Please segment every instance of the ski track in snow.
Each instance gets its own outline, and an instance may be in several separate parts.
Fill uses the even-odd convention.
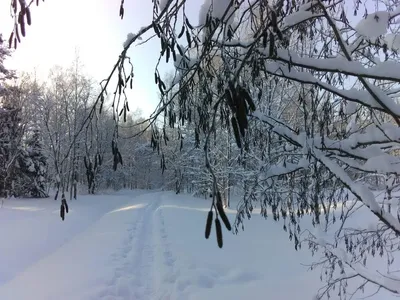
[[[166,231],[162,209],[158,209],[162,200],[159,195],[155,195],[154,200],[152,200],[142,209],[138,209],[132,217],[135,220],[129,225],[127,237],[122,246],[113,256],[113,261],[117,266],[114,273],[114,276],[109,283],[108,289],[97,298],[105,300],[118,299],[144,300],[155,299],[161,299],[166,300],[171,299],[171,290],[164,290],[156,284],[156,276],[158,272],[156,269],[156,258],[162,258],[162,263],[166,268],[168,276],[165,276],[161,285],[165,282],[173,286],[176,280],[176,274],[174,268],[175,258],[169,247],[168,235]]]
[[[159,248],[162,253],[161,257],[163,266],[165,267],[164,273],[165,271],[165,276],[162,280],[172,285],[174,285],[177,279],[177,274],[175,269],[175,265],[176,259],[170,248],[170,244],[167,232],[165,226],[165,221],[163,213],[163,210],[160,206],[155,214],[156,222],[158,228],[157,232],[158,232],[157,240],[159,241]],[[171,290],[161,292],[159,299],[167,300],[172,299]]]

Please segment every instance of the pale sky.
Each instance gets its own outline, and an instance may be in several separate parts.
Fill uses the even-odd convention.
[[[125,0],[125,16],[122,21],[119,16],[119,10],[120,0],[45,0],[45,2],[40,1],[39,7],[33,6],[31,10],[32,16],[32,26],[26,28],[27,34],[10,59],[6,60],[6,67],[21,71],[33,72],[35,69],[39,78],[45,78],[48,71],[52,66],[57,65],[68,67],[73,61],[76,49],[78,49],[80,58],[84,65],[86,72],[96,80],[100,81],[108,76],[122,50],[122,46],[129,32],[137,32],[141,27],[150,24],[152,17],[152,0]],[[154,70],[160,50],[160,42],[156,38],[146,44],[132,49],[128,53],[135,67],[134,90],[128,94],[131,109],[141,108],[145,116],[149,115],[158,103],[158,89],[154,83]],[[12,19],[9,13],[10,0],[0,0],[0,31],[7,42],[12,27]],[[187,0],[186,12],[193,23],[197,24],[200,5],[205,1],[202,0]],[[161,75],[174,67],[171,60],[168,66],[163,62],[160,71]],[[349,14],[350,19],[354,18]]]
[[[86,73],[98,81],[106,78],[117,60],[128,32],[137,32],[141,27],[150,23],[152,18],[152,0],[125,0],[125,15],[122,21],[119,16],[119,10],[120,0],[47,0],[44,2],[40,1],[39,7],[33,6],[31,10],[32,16],[32,26],[27,27],[26,35],[10,59],[6,60],[6,66],[15,70],[31,72],[35,69],[40,79],[45,77],[50,67],[57,65],[68,67],[73,61],[76,49],[78,49],[80,58],[84,65]],[[154,83],[154,70],[160,50],[159,40],[154,40],[145,45],[131,49],[128,53],[134,64],[135,72],[134,89],[129,95],[131,110],[139,106],[146,116],[150,114],[158,102],[157,87]],[[7,42],[12,28],[12,20],[9,13],[10,0],[0,0],[0,31]],[[170,62],[169,66],[163,65],[160,71],[166,71],[174,65]],[[194,0],[194,6],[200,5],[202,0]],[[197,20],[197,16],[194,9],[193,17]]]

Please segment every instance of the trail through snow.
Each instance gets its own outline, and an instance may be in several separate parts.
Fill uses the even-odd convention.
[[[79,200],[70,202],[71,212],[63,223],[56,212],[59,202],[51,200],[9,200],[0,211],[0,234],[3,238],[0,244],[0,300],[7,300],[150,300],[259,299],[287,300],[291,299],[310,300],[321,285],[318,272],[308,272],[304,265],[314,260],[307,249],[296,252],[282,229],[282,224],[264,219],[256,215],[246,223],[246,230],[238,235],[224,231],[224,246],[222,250],[217,247],[214,229],[209,240],[204,239],[204,225],[210,201],[167,192],[152,192],[137,191],[98,196],[81,196]],[[392,299],[386,293],[380,293],[375,299]],[[235,210],[227,210],[228,217],[234,222]]]
[[[128,235],[119,251],[113,255],[113,259],[118,266],[111,281],[109,293],[102,297],[106,299],[114,299],[114,296],[120,297],[124,299],[153,299],[155,286],[153,280],[155,272],[155,253],[154,249],[155,245],[154,236],[154,214],[156,209],[160,203],[160,199],[156,199],[146,205],[143,210],[138,210],[136,219],[132,222],[127,230]]]

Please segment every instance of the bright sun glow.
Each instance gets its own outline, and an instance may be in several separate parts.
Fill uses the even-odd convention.
[[[119,212],[131,210],[142,208],[148,205],[149,204],[135,204],[137,205],[132,205],[123,207],[112,211],[110,212],[109,213],[109,214]]]
[[[26,36],[13,54],[5,63],[6,67],[22,72],[35,72],[37,78],[44,80],[52,67],[56,65],[64,67],[70,66],[77,52],[86,73],[99,82],[108,76],[120,53],[127,33],[136,31],[151,20],[151,1],[127,3],[125,20],[121,20],[118,15],[119,1],[95,0],[71,0],[67,1],[53,0],[40,3],[39,7],[32,6],[32,26],[28,27]],[[135,68],[135,79],[132,91],[128,91],[129,100],[133,109],[140,108],[146,116],[153,111],[158,100],[157,89],[153,82],[154,68],[159,50],[159,44],[150,42],[149,44],[138,47],[132,50],[132,58]],[[0,1],[0,32],[7,41],[12,28],[12,19],[9,13],[9,1]],[[134,17],[127,11],[138,11],[142,11]],[[154,62],[150,69],[150,62]]]

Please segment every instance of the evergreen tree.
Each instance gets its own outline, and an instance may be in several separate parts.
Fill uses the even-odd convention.
[[[16,196],[14,186],[15,186],[16,170],[18,163],[19,156],[21,155],[20,138],[20,129],[19,125],[20,121],[19,114],[19,109],[13,106],[4,98],[0,106],[0,197]]]
[[[24,175],[20,177],[24,177],[27,179],[23,193],[24,195],[28,195],[37,198],[43,198],[48,197],[48,193],[46,192],[47,174],[47,160],[44,154],[44,146],[41,139],[41,134],[39,129],[35,129],[32,135],[26,142],[26,149],[20,157],[20,168],[23,174]]]

